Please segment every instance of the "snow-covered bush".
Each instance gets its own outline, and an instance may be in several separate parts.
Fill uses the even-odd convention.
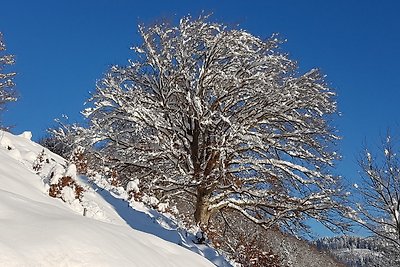
[[[66,202],[71,203],[75,199],[81,200],[85,189],[78,183],[76,179],[77,173],[77,169],[75,164],[70,164],[66,170],[58,164],[54,166],[50,173],[49,188],[49,196],[56,198],[59,198]]]
[[[45,163],[49,163],[49,159],[48,159],[44,150],[44,148],[38,155],[34,161],[32,167],[34,171],[38,173],[42,170],[43,166]]]
[[[73,199],[77,199],[79,200],[81,199],[84,188],[77,183],[72,177],[68,176],[64,176],[59,179],[57,183],[53,184],[50,185],[49,192],[49,196],[56,198],[59,198],[66,202],[72,202]]]

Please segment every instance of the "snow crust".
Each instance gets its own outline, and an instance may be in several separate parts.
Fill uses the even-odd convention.
[[[29,140],[31,135],[25,133],[19,136],[14,136],[0,130],[0,260],[1,266],[148,266],[214,266],[209,260],[176,244],[169,242],[149,233],[152,227],[162,228],[157,224],[150,225],[146,222],[140,221],[144,214],[131,208],[120,200],[116,200],[107,190],[97,192],[84,181],[80,181],[87,190],[81,202],[74,198],[73,192],[69,189],[64,188],[62,193],[66,202],[48,196],[49,181],[46,172],[56,171],[59,176],[63,165],[67,174],[72,176],[76,176],[76,166],[67,166],[62,158],[44,149],[49,163],[39,173],[32,169],[33,162],[44,148]],[[136,220],[136,227],[143,231],[135,230],[131,222]],[[171,231],[171,236],[177,236],[177,232]]]

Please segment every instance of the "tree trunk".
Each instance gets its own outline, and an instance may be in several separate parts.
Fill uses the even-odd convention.
[[[197,191],[197,197],[194,216],[196,224],[198,225],[202,228],[207,228],[211,216],[211,212],[209,209],[210,204],[209,201],[209,194],[206,189],[200,187]]]

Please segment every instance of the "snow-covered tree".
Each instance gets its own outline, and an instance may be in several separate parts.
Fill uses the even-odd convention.
[[[78,142],[81,145],[85,145],[80,141],[81,131],[85,129],[77,124],[72,123],[72,124],[68,122],[68,117],[64,114],[61,119],[55,119],[56,125],[53,127],[47,129],[47,135],[43,137],[39,140],[39,144],[47,148],[51,151],[61,156],[66,159],[69,159],[73,154],[75,149],[79,147]]]
[[[0,31],[0,112],[4,111],[7,103],[12,102],[17,100],[15,91],[13,89],[14,85],[13,78],[16,74],[13,72],[6,72],[5,68],[10,65],[14,64],[14,57],[11,55],[6,55],[2,53],[6,50],[6,47],[3,40],[3,36]]]
[[[275,35],[265,41],[243,30],[227,27],[222,24],[210,22],[208,16],[195,19],[184,17],[176,27],[166,22],[147,27],[140,26],[139,31],[144,43],[132,48],[134,55],[127,66],[113,66],[100,82],[89,101],[89,107],[82,112],[89,120],[89,126],[86,130],[87,137],[99,151],[103,161],[108,163],[118,174],[141,179],[141,185],[162,198],[181,197],[194,203],[194,220],[198,225],[206,227],[216,211],[235,210],[252,222],[267,228],[275,224],[292,230],[301,228],[305,219],[312,218],[323,222],[332,227],[344,227],[343,223],[331,216],[344,209],[341,203],[342,192],[339,178],[331,174],[331,168],[338,157],[333,148],[337,139],[329,121],[336,112],[335,93],[328,86],[319,70],[313,69],[303,74],[298,73],[297,64],[280,50],[281,42]]]
[[[388,135],[381,148],[381,152],[378,156],[374,156],[370,151],[366,150],[359,162],[362,172],[363,183],[355,186],[357,194],[355,200],[355,208],[356,214],[352,214],[351,218],[383,240],[386,244],[383,249],[385,253],[389,254],[390,260],[400,263],[400,163],[399,152],[394,145],[391,137]]]

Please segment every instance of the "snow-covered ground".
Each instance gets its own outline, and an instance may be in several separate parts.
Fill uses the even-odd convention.
[[[48,196],[48,188],[55,176],[65,171],[74,176],[74,169],[65,165],[65,160],[45,149],[45,162],[40,170],[36,171],[32,168],[39,154],[43,151],[43,147],[31,141],[29,131],[17,137],[0,130],[0,266],[168,266],[230,266],[227,262],[212,249],[204,245],[197,245],[191,242],[191,235],[181,230],[177,230],[174,222],[161,214],[144,206],[131,204],[123,200],[123,195],[103,190],[81,178],[77,178],[86,189],[81,202],[68,196],[68,192],[63,192],[66,201]]]

